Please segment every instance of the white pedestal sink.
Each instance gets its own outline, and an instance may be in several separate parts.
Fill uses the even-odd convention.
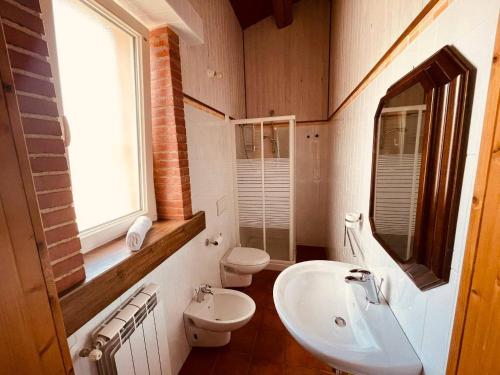
[[[279,316],[290,333],[302,346],[320,359],[337,369],[355,374],[380,375],[417,375],[421,373],[422,365],[388,305],[382,297],[380,305],[370,304],[366,299],[364,290],[360,286],[347,284],[344,279],[351,269],[360,267],[344,263],[331,261],[311,261],[297,264],[288,268],[280,274],[275,283],[273,292],[274,302]]]

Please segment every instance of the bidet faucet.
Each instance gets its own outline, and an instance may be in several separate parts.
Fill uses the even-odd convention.
[[[209,284],[203,284],[197,289],[196,290],[196,297],[195,299],[197,303],[203,302],[206,294],[210,294],[213,295],[214,293]]]
[[[349,284],[355,284],[360,285],[364,289],[366,294],[366,298],[370,303],[375,304],[379,304],[380,302],[378,291],[373,274],[370,271],[362,269],[353,269],[348,272],[353,273],[361,274],[359,276],[355,276],[349,275],[345,277],[345,282]]]

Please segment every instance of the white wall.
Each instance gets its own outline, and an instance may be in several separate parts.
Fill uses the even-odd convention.
[[[191,299],[194,288],[205,282],[215,286],[220,286],[219,260],[228,248],[235,245],[235,228],[232,165],[232,128],[220,119],[187,105],[185,109],[192,195],[193,212],[205,210],[207,229],[201,233],[169,258],[121,297],[81,328],[68,339],[72,354],[77,375],[97,374],[95,367],[86,359],[78,358],[78,351],[88,343],[89,333],[104,320],[133,292],[144,283],[154,282],[160,285],[160,305],[165,317],[166,337],[160,337],[160,348],[170,354],[165,358],[170,360],[172,374],[177,374],[190,351],[185,335],[182,314]],[[224,234],[224,241],[221,247],[206,247],[204,243],[205,239],[220,231]],[[226,196],[226,211],[217,217],[216,201]]]
[[[181,0],[189,1],[195,10],[203,20],[204,38],[204,44],[190,46],[181,38],[180,45],[181,62],[183,85],[183,92],[218,110],[235,118],[241,118],[245,116],[245,87],[243,37],[243,32],[234,12],[229,0]],[[221,78],[215,78],[207,76],[207,69],[223,74]]]
[[[378,278],[384,278],[383,292],[405,332],[423,363],[426,374],[444,374],[446,365],[465,243],[482,127],[494,40],[500,4],[498,0],[456,0],[405,50],[351,103],[334,117],[330,124],[330,147],[331,159],[329,183],[329,252],[332,259],[362,264],[374,271]],[[364,255],[353,259],[348,248],[343,248],[343,218],[346,212],[353,211],[362,212],[367,219],[369,208],[373,119],[379,99],[384,95],[388,87],[413,68],[446,44],[454,45],[477,69],[467,157],[464,176],[450,280],[448,284],[422,293],[409,279],[372,236],[369,223],[365,221],[361,233]]]
[[[329,139],[328,134],[329,127],[324,123],[317,123],[297,124],[296,129],[296,231],[296,245],[304,245],[325,247],[327,243],[327,205],[325,204],[328,194]]]
[[[282,29],[277,28],[274,17],[270,16],[244,29],[245,70],[246,86],[246,105],[248,117],[259,117],[268,116],[271,110],[277,115],[295,114],[298,121],[316,121],[325,120],[328,116],[328,97],[330,0],[302,0],[293,4],[293,23]]]
[[[347,96],[357,85],[402,33],[425,6],[429,0],[332,0],[331,15],[331,36],[330,42],[331,54],[330,79],[329,114],[333,113]]]

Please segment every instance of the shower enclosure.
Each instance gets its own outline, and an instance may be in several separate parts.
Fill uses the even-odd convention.
[[[236,120],[231,121],[235,131],[235,174],[237,223],[239,240],[241,246],[258,248],[267,251],[271,258],[271,264],[276,266],[292,264],[295,260],[295,252],[294,201],[295,197],[294,186],[295,116],[276,116],[263,118]]]

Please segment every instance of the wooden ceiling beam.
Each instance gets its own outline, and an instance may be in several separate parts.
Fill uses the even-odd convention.
[[[293,0],[272,0],[273,6],[273,11],[276,24],[279,30],[280,29],[290,25],[293,20]]]

